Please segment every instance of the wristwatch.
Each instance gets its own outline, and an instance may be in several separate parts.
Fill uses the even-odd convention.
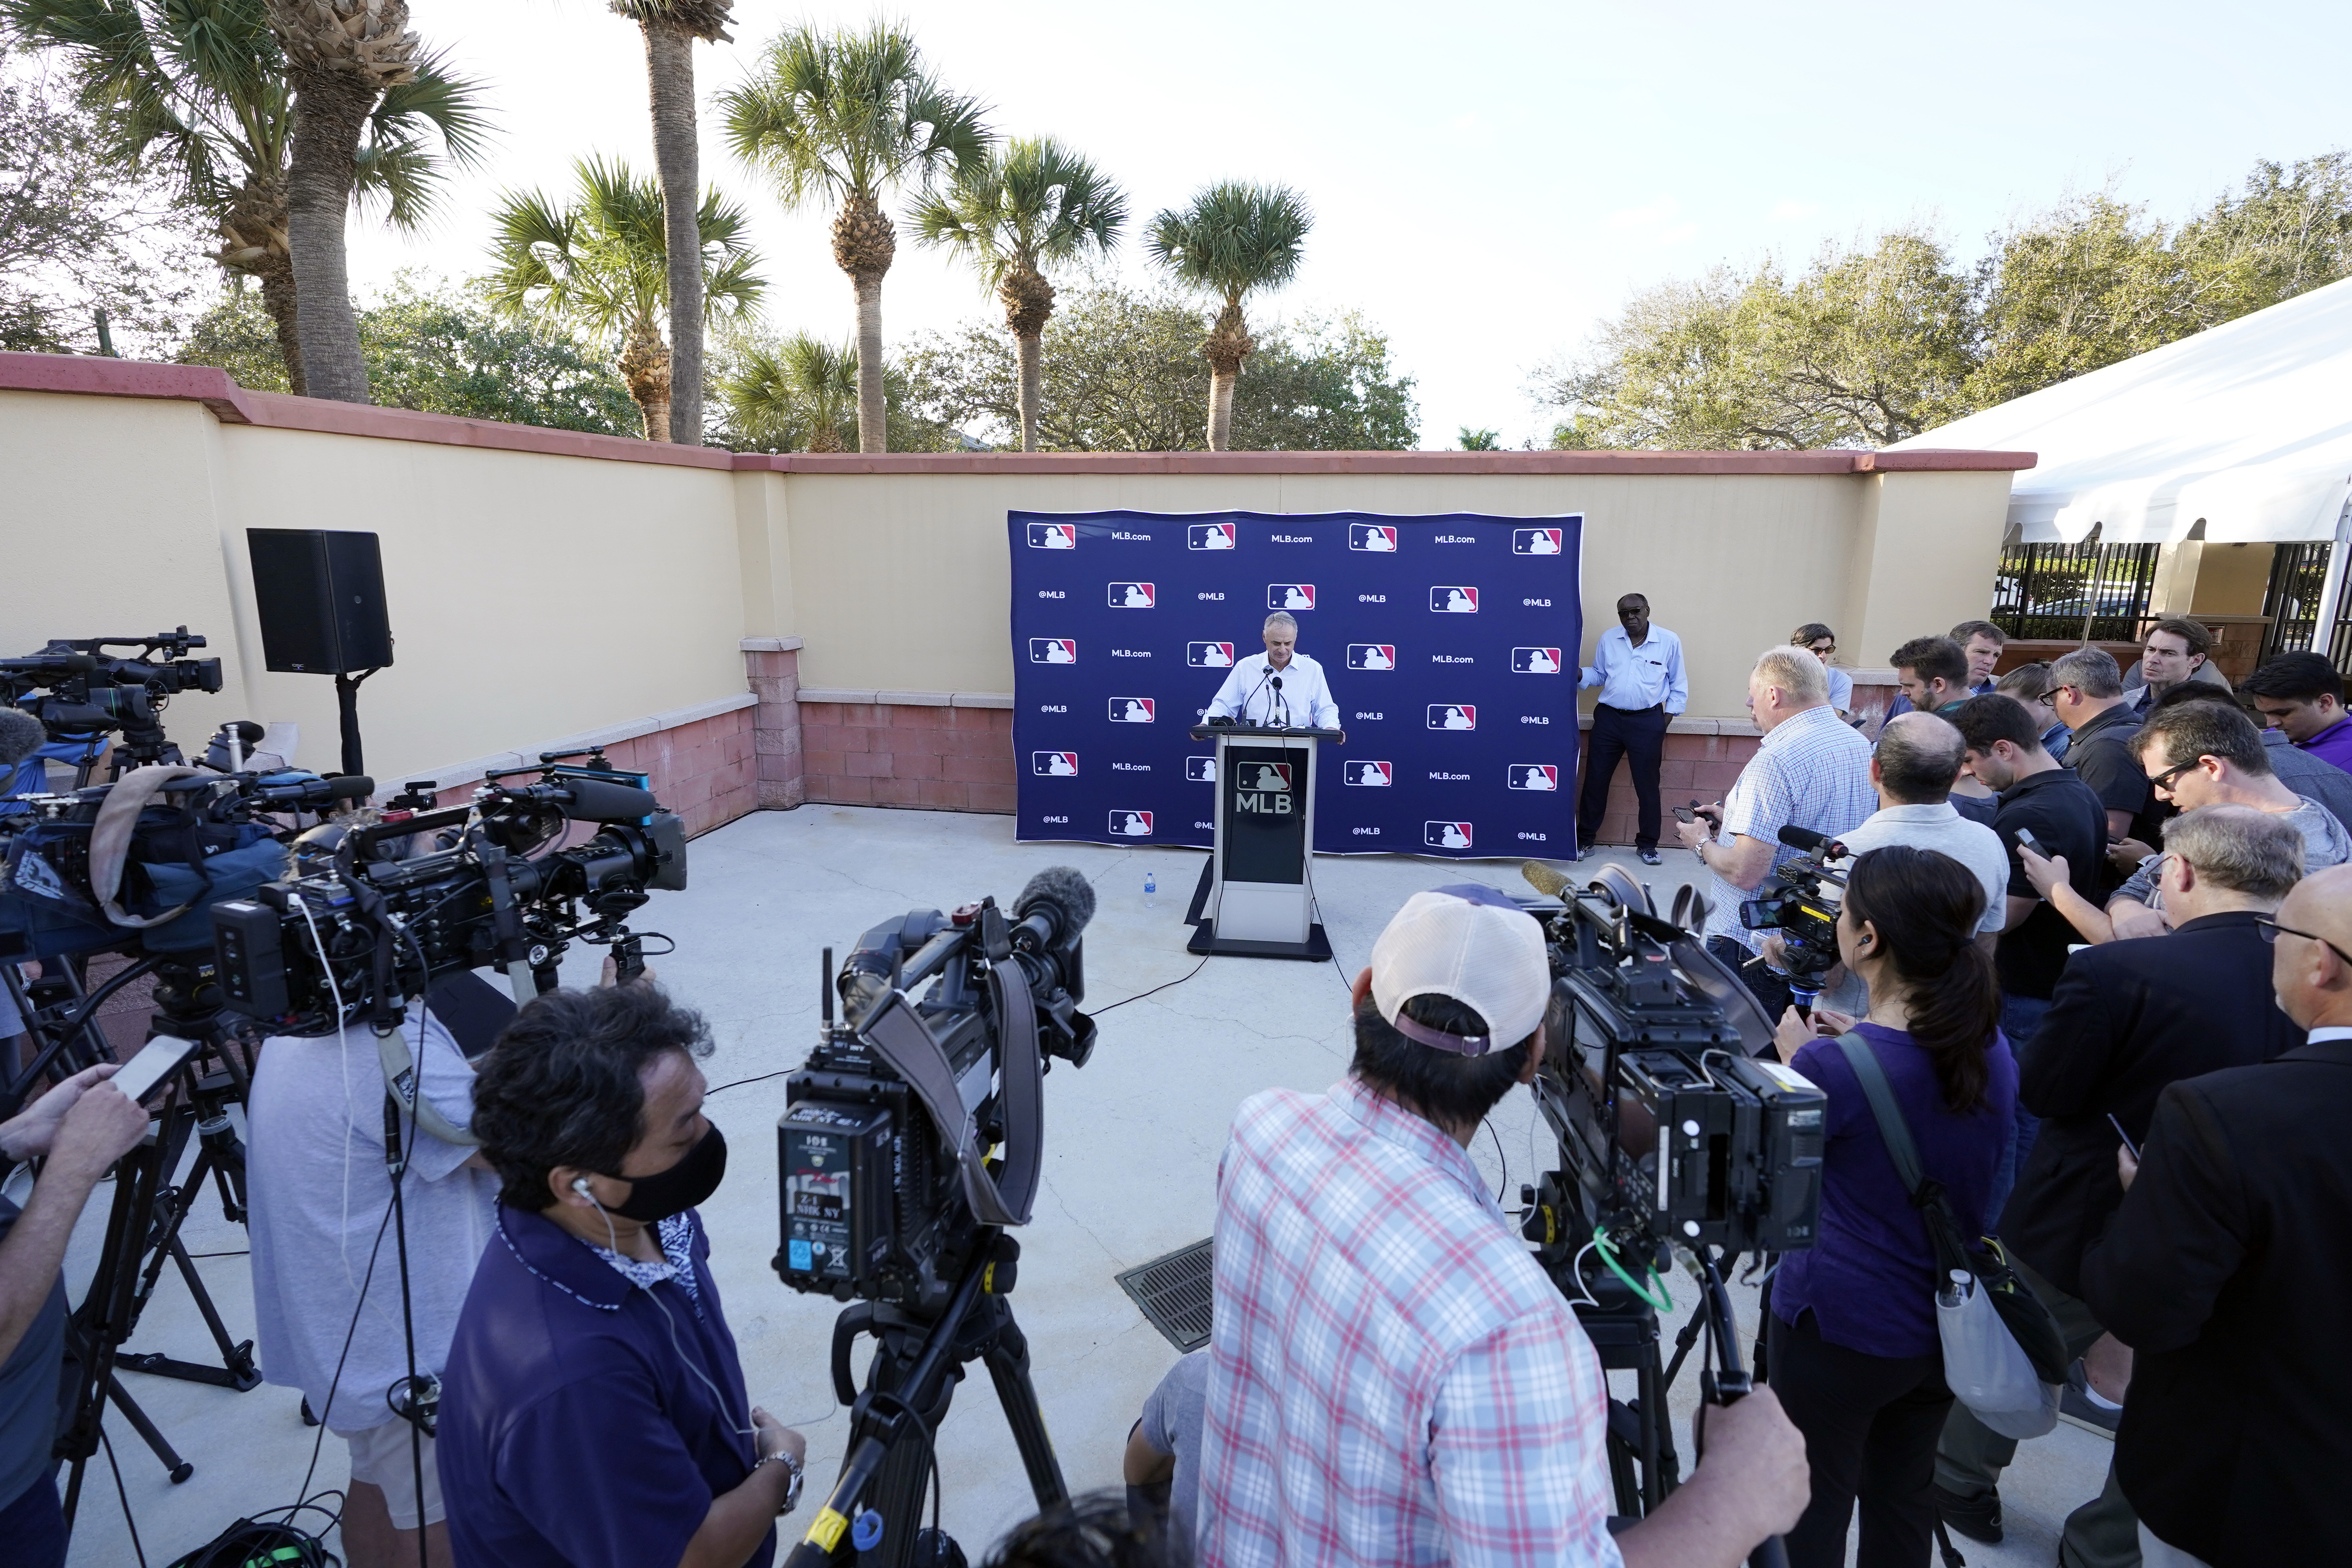
[[[786,1451],[780,1449],[759,1458],[754,1467],[754,1471],[772,1462],[780,1462],[788,1468],[788,1480],[786,1489],[778,1510],[779,1517],[793,1512],[802,1497],[804,1480],[804,1464]]]

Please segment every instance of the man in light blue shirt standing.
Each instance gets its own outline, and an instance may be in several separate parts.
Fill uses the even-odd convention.
[[[1629,761],[1638,804],[1636,847],[1644,864],[1659,865],[1658,843],[1661,828],[1660,766],[1668,722],[1685,710],[1689,693],[1682,647],[1676,634],[1651,624],[1649,603],[1642,594],[1624,595],[1617,603],[1618,626],[1601,634],[1596,646],[1593,665],[1583,668],[1580,687],[1601,689],[1585,752],[1576,839],[1579,856],[1594,842],[1605,814],[1609,788],[1621,759]]]

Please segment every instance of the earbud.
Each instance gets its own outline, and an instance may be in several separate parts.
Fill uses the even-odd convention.
[[[582,1196],[593,1198],[589,1179],[583,1176],[575,1179],[571,1184],[572,1190]]]

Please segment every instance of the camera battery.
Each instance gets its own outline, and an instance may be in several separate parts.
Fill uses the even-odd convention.
[[[782,1247],[773,1263],[786,1285],[845,1297],[887,1256],[891,1245],[895,1198],[892,1182],[893,1118],[888,1107],[812,1100],[793,1102],[779,1121]]]

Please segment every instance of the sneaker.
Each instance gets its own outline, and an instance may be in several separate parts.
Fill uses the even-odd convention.
[[[1641,848],[1638,852],[1640,860],[1645,865],[1655,866],[1662,864],[1661,855],[1655,847]]]
[[[1950,1530],[1980,1543],[1999,1544],[2003,1537],[2000,1500],[1997,1489],[1974,1497],[1962,1497],[1936,1483],[1932,1488],[1932,1496],[1938,1515]]]
[[[2061,1394],[2060,1415],[2070,1422],[2111,1437],[2116,1435],[2122,1413],[2120,1407],[2109,1408],[2090,1396],[2084,1363],[2078,1359],[2070,1367],[2066,1384]]]

